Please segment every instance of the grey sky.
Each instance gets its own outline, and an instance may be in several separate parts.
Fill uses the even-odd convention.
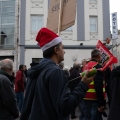
[[[120,0],[110,0],[110,21],[111,19],[111,13],[116,12],[117,12],[117,17],[118,29],[120,29]],[[111,24],[112,24],[112,23],[111,22]]]

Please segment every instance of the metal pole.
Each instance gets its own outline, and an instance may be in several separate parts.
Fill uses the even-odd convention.
[[[15,43],[15,47],[16,55],[15,53],[16,65],[16,72],[18,69],[18,47],[19,33],[19,10],[20,0],[16,0],[16,7],[17,5],[16,9],[15,13],[16,11],[15,15],[16,13],[16,32]]]
[[[60,6],[59,15],[58,28],[58,35],[60,35],[61,27],[62,22],[62,18],[63,6],[63,0],[60,0]]]
[[[1,11],[0,24],[0,47],[2,47],[2,38],[1,40],[2,36],[1,32],[2,30],[1,31],[2,25],[2,1],[0,1],[1,2],[1,6],[0,7]]]

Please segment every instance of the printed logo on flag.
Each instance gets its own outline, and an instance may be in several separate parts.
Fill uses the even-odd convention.
[[[113,55],[106,47],[107,46],[104,46],[100,40],[99,40],[96,46],[96,50],[97,49],[101,51],[101,60],[102,58],[101,63],[103,67],[102,70],[104,70],[109,66],[114,63],[117,63],[118,61],[116,57],[114,56]]]

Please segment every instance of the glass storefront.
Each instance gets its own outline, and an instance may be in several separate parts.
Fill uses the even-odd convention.
[[[7,48],[5,49],[9,48],[13,48],[14,46],[14,40],[15,38],[14,39],[15,34],[14,36],[15,32],[15,0],[0,0],[0,48]]]

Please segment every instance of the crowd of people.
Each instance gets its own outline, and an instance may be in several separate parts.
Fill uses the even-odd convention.
[[[108,97],[109,111],[108,120],[119,120],[120,118],[119,111],[120,113],[120,102],[119,104],[120,96],[120,68],[119,66],[113,69],[108,68],[104,71],[101,71],[102,65],[100,64],[101,58],[101,52],[97,49],[93,49],[91,52],[91,59],[83,59],[81,63],[75,62],[70,70],[64,68],[64,56],[65,52],[63,46],[61,38],[56,34],[50,30],[46,28],[42,28],[38,33],[36,40],[38,44],[43,52],[43,59],[38,63],[31,63],[31,68],[27,70],[26,65],[20,65],[18,70],[15,74],[13,71],[13,61],[9,59],[5,59],[0,61],[0,120],[14,120],[20,116],[20,120],[69,120],[69,117],[74,120],[76,117],[75,110],[79,105],[80,113],[80,120],[103,120],[102,115],[106,117],[108,116],[105,112],[106,104],[106,97]],[[90,77],[88,76],[89,72],[88,70],[96,67],[97,71],[95,75]],[[85,77],[80,77],[80,73],[86,71]]]

